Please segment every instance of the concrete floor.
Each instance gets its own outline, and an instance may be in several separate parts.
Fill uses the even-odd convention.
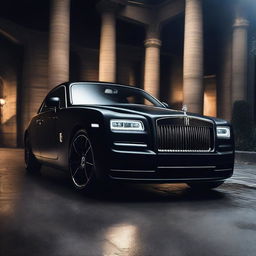
[[[237,165],[235,176],[219,188],[213,191],[202,194],[193,192],[185,185],[136,185],[116,186],[107,191],[102,195],[86,196],[75,191],[71,188],[67,175],[49,168],[43,168],[41,177],[31,177],[25,173],[22,150],[14,149],[0,149],[0,256],[19,255],[41,255],[45,256],[54,255],[86,255],[90,256],[111,255],[119,256],[130,255],[146,256],[185,255],[236,255],[243,256],[256,254],[256,166],[250,165]]]

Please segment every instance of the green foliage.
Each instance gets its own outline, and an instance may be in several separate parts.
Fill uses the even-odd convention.
[[[252,107],[245,101],[236,101],[233,106],[232,118],[232,122],[234,131],[235,139],[235,145],[237,150],[254,151],[256,151],[256,128],[253,119],[252,111]]]

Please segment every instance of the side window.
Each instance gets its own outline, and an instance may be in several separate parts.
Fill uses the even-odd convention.
[[[60,108],[65,108],[66,106],[66,100],[65,87],[63,86],[61,87],[60,87],[48,94],[44,101],[40,110],[40,112],[45,112],[50,110],[50,108],[46,105],[46,101],[47,99],[52,97],[56,97],[60,98]]]

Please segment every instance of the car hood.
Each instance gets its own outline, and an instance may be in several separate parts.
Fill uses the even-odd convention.
[[[141,115],[146,117],[155,118],[161,117],[163,116],[180,115],[184,115],[183,111],[176,110],[168,108],[141,105],[129,104],[130,105],[124,104],[126,105],[120,105],[116,106],[112,105],[111,106],[107,105],[103,106],[97,106],[97,109],[107,110],[112,111],[116,113],[135,114]],[[211,117],[200,115],[188,112],[187,115],[197,117],[202,117],[213,121],[217,124],[220,125],[224,125],[228,123],[227,121],[213,117]]]
[[[115,105],[101,106],[97,106],[98,109],[103,109],[112,111],[120,113],[135,114],[137,114],[145,116],[159,116],[166,115],[183,114],[183,112],[182,111],[178,111],[162,107],[146,106],[144,105],[127,104],[123,105]]]
[[[147,118],[157,119],[157,118],[165,116],[180,115],[184,115],[184,112],[182,111],[172,109],[163,107],[158,107],[142,105],[132,104],[122,104],[118,105],[94,105],[88,106],[80,105],[74,106],[72,107],[79,108],[84,108],[88,109],[88,108],[96,110],[100,112],[104,115],[105,111],[109,113],[118,114],[116,113],[125,114],[132,114],[139,115],[143,116]],[[216,125],[229,125],[229,123],[225,120],[213,117],[205,116],[193,113],[187,112],[187,115],[191,116],[196,117],[204,118],[212,121],[216,123]]]

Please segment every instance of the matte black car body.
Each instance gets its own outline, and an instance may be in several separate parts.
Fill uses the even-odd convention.
[[[31,147],[31,151],[38,162],[68,171],[69,162],[69,151],[72,138],[78,130],[84,129],[87,133],[93,147],[95,159],[97,165],[96,174],[97,178],[102,180],[106,179],[127,181],[169,183],[176,182],[221,182],[232,175],[234,163],[234,147],[232,129],[230,139],[221,139],[216,136],[216,126],[230,127],[229,123],[220,119],[202,116],[190,113],[186,114],[182,111],[178,111],[167,108],[163,103],[160,107],[128,104],[114,106],[98,105],[72,105],[70,97],[70,87],[73,83],[64,83],[53,89],[46,98],[50,96],[59,96],[53,93],[59,88],[63,88],[65,103],[59,108],[42,111],[43,103],[38,113],[31,121],[25,133]],[[203,122],[211,127],[212,146],[210,151],[197,150],[183,150],[171,151],[159,150],[159,135],[158,122],[166,122],[160,120],[166,120],[172,122],[180,122],[185,126],[183,120],[188,117],[192,122]],[[110,130],[110,123],[111,119],[139,120],[143,122],[145,131],[129,132],[118,132]],[[200,131],[191,129],[194,133]],[[178,131],[177,136],[183,132]],[[163,129],[168,126],[163,125]],[[185,127],[183,133],[187,131]]]

